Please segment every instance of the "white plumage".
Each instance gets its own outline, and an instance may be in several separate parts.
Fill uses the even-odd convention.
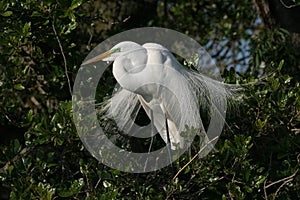
[[[116,45],[109,51],[83,63],[83,65],[99,61],[114,61],[113,66],[113,74],[122,89],[116,92],[102,109],[106,111],[106,116],[114,119],[118,125],[119,129],[129,132],[133,130],[134,123],[131,117],[136,117],[138,109],[135,108],[141,105],[164,141],[168,144],[168,132],[172,150],[183,148],[189,145],[195,134],[200,135],[202,139],[202,146],[206,144],[212,138],[214,133],[206,134],[200,115],[200,108],[208,109],[212,112],[218,113],[223,119],[226,113],[220,110],[227,106],[227,101],[235,97],[235,91],[239,90],[239,86],[225,84],[216,80],[210,78],[196,71],[189,70],[180,64],[168,49],[158,44],[152,43],[147,43],[142,46],[134,42],[126,41]],[[191,129],[194,133],[186,134],[181,134]]]

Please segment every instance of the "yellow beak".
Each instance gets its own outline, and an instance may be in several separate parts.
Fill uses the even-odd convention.
[[[110,50],[106,52],[97,56],[86,61],[82,63],[82,65],[86,65],[89,64],[102,60],[110,56],[113,52]]]

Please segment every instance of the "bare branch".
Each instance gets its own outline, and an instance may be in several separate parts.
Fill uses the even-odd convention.
[[[276,197],[280,189],[289,182],[290,182],[294,179],[289,179],[285,181],[279,186],[280,187],[276,190],[275,194],[275,198]]]
[[[197,154],[194,155],[192,159],[179,170],[173,178],[174,181],[180,173],[196,158],[201,154],[203,150],[205,150],[207,146],[217,139],[218,139],[218,136],[217,136],[211,140],[200,149]]]
[[[290,9],[291,8],[299,6],[295,4],[293,5],[288,5],[282,0],[280,0],[281,4],[286,8]]]
[[[264,192],[264,196],[265,200],[268,200],[268,198],[266,190],[266,179],[264,182],[264,188],[263,186]]]
[[[62,46],[56,30],[54,25],[54,21],[53,19],[52,27],[58,43],[60,48],[61,53],[64,61],[64,66],[65,72],[67,79],[68,83],[69,91],[72,97],[72,90],[70,81],[68,73],[67,63],[63,48]]]
[[[272,183],[266,186],[265,188],[269,188],[271,186],[281,182],[286,181],[293,178],[297,173],[298,171],[297,169],[292,175],[279,180]]]
[[[10,165],[15,162],[20,158],[27,155],[27,154],[33,150],[33,148],[28,148],[26,147],[24,148],[15,156],[9,161],[7,162],[6,163],[1,169],[0,167],[0,173],[6,173],[9,168]]]

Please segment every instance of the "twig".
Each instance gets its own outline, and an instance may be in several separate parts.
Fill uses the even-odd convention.
[[[96,190],[101,180],[101,178],[99,178],[94,188]]]
[[[1,169],[0,167],[0,173],[6,173],[9,168],[10,165],[12,165],[10,164],[15,162],[21,157],[26,156],[29,152],[33,150],[33,148],[25,148],[27,147],[24,148],[15,156],[9,161],[7,162],[6,163]]]
[[[91,42],[93,37],[93,35],[90,29],[88,29],[88,34],[89,32],[90,37],[88,41],[88,46],[91,46]]]
[[[265,188],[269,188],[271,186],[284,181],[291,179],[297,174],[298,170],[296,170],[291,176],[287,177],[284,178],[274,182],[266,186]]]
[[[62,46],[56,30],[54,25],[54,21],[53,19],[52,27],[58,43],[60,48],[61,53],[64,61],[64,66],[65,72],[67,79],[68,83],[69,91],[72,97],[72,92],[70,80],[68,73],[67,63],[63,48]]]
[[[290,9],[291,8],[299,6],[295,4],[293,5],[288,5],[284,2],[282,1],[284,0],[280,0],[281,4],[286,8]]]
[[[213,182],[210,183],[206,185],[202,188],[201,187],[200,191],[202,194],[206,189],[217,181],[219,181],[225,178],[225,176],[223,176],[219,178]]]
[[[266,190],[266,179],[264,182],[264,189],[263,187],[264,191],[265,200],[268,200],[268,198]]]
[[[285,181],[279,186],[279,187],[276,191],[274,195],[276,197],[280,189],[289,182],[293,180],[294,179],[289,179]]]
[[[210,144],[218,138],[218,136],[217,136],[211,140],[200,149],[197,154],[194,155],[192,159],[179,170],[173,178],[174,181],[180,173],[196,158],[197,158],[204,149]]]
[[[274,194],[276,197],[278,193],[281,188],[288,183],[292,181],[294,176],[296,176],[296,175],[298,171],[297,169],[292,175],[279,180],[272,183],[266,186],[266,182],[267,180],[264,181],[264,199],[267,200],[268,200],[268,196],[266,190],[268,188],[278,183],[283,182],[278,188]]]

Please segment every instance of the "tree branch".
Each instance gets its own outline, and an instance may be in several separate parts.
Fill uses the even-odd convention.
[[[24,148],[15,156],[9,161],[7,162],[6,163],[1,169],[0,167],[0,173],[6,173],[12,163],[16,162],[19,158],[25,156],[34,149],[32,147],[30,148],[24,147],[26,148]]]
[[[64,65],[65,73],[67,78],[69,90],[71,97],[72,95],[72,90],[70,81],[68,73],[67,63],[63,48],[62,46],[56,30],[54,25],[54,21],[53,19],[52,27],[56,38],[59,46],[60,48],[61,53],[64,61]]]
[[[211,140],[200,149],[197,154],[194,155],[192,159],[179,170],[173,178],[174,181],[180,173],[196,158],[199,156],[202,151],[206,149],[207,146],[217,139],[218,139],[218,136],[217,136]]]

